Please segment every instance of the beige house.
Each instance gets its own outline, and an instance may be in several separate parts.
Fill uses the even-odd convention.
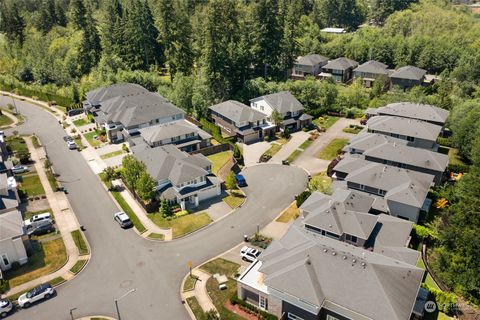
[[[3,271],[8,270],[12,267],[12,263],[17,262],[24,265],[28,260],[28,259],[24,244],[25,236],[21,212],[14,210],[0,214],[0,269]]]

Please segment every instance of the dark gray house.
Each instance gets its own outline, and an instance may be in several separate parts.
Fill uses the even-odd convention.
[[[328,58],[317,54],[311,54],[304,56],[300,57],[294,62],[291,75],[291,79],[296,79],[303,80],[307,76],[312,76],[316,77],[320,72],[322,67],[328,63]]]
[[[368,88],[372,87],[374,82],[382,77],[386,79],[389,84],[389,76],[390,72],[387,65],[380,62],[374,60],[370,60],[362,64],[352,71],[354,71],[354,78],[361,78],[364,86]]]
[[[392,103],[382,107],[374,109],[368,109],[365,116],[370,117],[380,115],[392,116],[401,117],[425,121],[432,124],[438,125],[443,127],[447,120],[449,115],[449,111],[432,105],[414,103],[410,102],[401,102],[397,103]]]
[[[359,65],[356,61],[343,57],[330,61],[322,67],[322,71],[319,75],[319,78],[324,79],[328,78],[332,78],[335,82],[347,83],[351,81],[353,77],[353,70]]]
[[[390,75],[392,86],[397,86],[403,89],[407,89],[418,85],[422,85],[424,82],[426,74],[426,70],[413,66],[405,66],[396,70]]]

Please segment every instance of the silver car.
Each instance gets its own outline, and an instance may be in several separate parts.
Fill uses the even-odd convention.
[[[12,303],[8,300],[0,300],[0,318],[4,318],[12,311],[13,307]]]

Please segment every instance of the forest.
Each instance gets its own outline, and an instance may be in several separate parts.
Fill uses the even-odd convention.
[[[398,101],[410,101],[433,104],[451,111],[448,127],[454,132],[448,143],[457,148],[466,163],[470,164],[469,172],[454,187],[446,186],[434,192],[448,200],[448,205],[438,211],[428,226],[435,239],[431,262],[436,275],[453,291],[475,303],[480,303],[480,213],[480,18],[463,7],[455,6],[445,0],[147,0],[0,0],[0,88],[49,94],[67,107],[79,103],[86,92],[97,87],[118,82],[134,82],[163,95],[195,117],[205,117],[208,106],[223,100],[234,99],[244,102],[259,95],[288,89],[303,103],[310,114],[318,116],[330,111],[341,112],[349,116],[360,115],[364,109]],[[288,81],[288,72],[297,56],[316,53],[332,58],[345,56],[361,63],[374,59],[387,64],[392,68],[413,64],[443,79],[439,83],[427,88],[415,88],[409,91],[393,90],[385,92],[379,87],[364,89],[358,81],[348,86],[312,79],[301,81]],[[350,32],[340,35],[331,35],[320,32],[323,27],[344,27]]]

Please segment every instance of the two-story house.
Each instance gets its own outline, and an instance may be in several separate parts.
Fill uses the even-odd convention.
[[[292,80],[293,79],[303,80],[307,76],[311,76],[315,77],[321,72],[321,68],[328,63],[328,58],[317,54],[309,54],[309,55],[298,57],[293,64],[291,76]]]
[[[386,81],[385,85],[389,85],[390,79],[389,81],[389,76],[390,72],[387,65],[380,62],[374,60],[370,60],[362,64],[353,70],[355,79],[358,78],[362,79],[363,85],[368,88],[372,87],[374,82],[382,78],[383,77]]]
[[[398,139],[379,134],[365,132],[357,136],[344,147],[343,151],[354,154],[362,154],[365,160],[402,168],[417,172],[421,172],[433,175],[435,183],[438,184],[442,181],[449,162],[448,155],[436,152],[426,149],[411,147],[407,145],[405,140]]]
[[[191,152],[207,147],[211,145],[211,135],[185,119],[175,121],[139,129],[140,137],[132,140],[133,144],[135,144],[135,140],[140,139],[152,148],[169,144],[173,144],[182,151]]]
[[[414,312],[418,294],[424,271],[413,264],[321,235],[294,224],[281,239],[273,242],[240,276],[237,281],[237,291],[238,297],[282,319],[297,320],[409,320]]]
[[[424,83],[426,74],[426,70],[413,66],[404,66],[394,71],[390,76],[392,86],[397,86],[404,90],[418,85],[422,85]]]
[[[275,109],[283,118],[280,128],[282,130],[289,129],[287,130],[294,131],[299,130],[310,125],[313,117],[305,113],[303,105],[288,91],[279,92],[259,97],[250,100],[250,104],[251,108],[264,114],[267,116],[267,122],[273,125],[273,119],[270,117]]]
[[[159,94],[142,90],[138,85],[125,84],[117,86],[97,89],[92,92],[87,93],[87,100],[84,105],[93,116],[98,127],[105,128],[108,140],[114,143],[123,141],[138,134],[138,130],[142,128],[184,119],[185,112],[174,105]],[[127,94],[120,93],[122,88],[128,88]],[[102,101],[103,96],[110,98]],[[112,96],[118,93],[122,95]]]
[[[392,116],[414,119],[423,121],[440,126],[444,127],[449,115],[449,111],[432,105],[414,103],[410,102],[401,102],[397,103],[392,103],[382,107],[369,109],[366,111],[366,115],[368,118],[379,115]]]
[[[146,93],[148,93],[148,90],[141,86],[137,84],[129,83],[120,83],[104,87],[97,88],[86,93],[86,99],[83,103],[83,107],[86,112],[93,112],[98,110],[103,102],[115,97],[124,96],[124,97]]]
[[[212,164],[206,157],[201,154],[190,155],[181,151],[172,144],[151,148],[146,145],[140,145],[131,147],[135,157],[146,165],[147,171],[157,182],[156,190],[159,198],[167,200],[171,202],[180,204],[183,209],[190,207],[196,207],[204,200],[221,195],[221,182],[218,178],[211,174],[211,168]]]
[[[209,107],[211,118],[216,125],[220,127],[223,133],[229,136],[235,136],[240,141],[244,143],[250,143],[261,139],[265,136],[273,135],[275,131],[275,127],[267,122],[267,115],[250,107],[237,101],[229,100]]]
[[[372,196],[375,200],[372,207],[373,212],[390,214],[390,215],[416,222],[418,221],[420,211],[428,211],[431,204],[431,199],[427,199],[428,191],[433,184],[434,176],[426,173],[416,172],[410,170],[369,161],[365,159],[363,155],[355,154],[347,154],[333,169],[334,186],[364,192]]]
[[[353,77],[353,70],[359,65],[356,61],[343,57],[330,61],[322,67],[322,71],[319,75],[319,78],[324,79],[328,78],[332,78],[335,82],[346,83],[350,82]]]
[[[401,117],[391,116],[376,116],[369,119],[367,123],[368,132],[382,134],[407,141],[407,145],[415,147],[429,149],[435,149],[439,146],[435,143],[443,127],[423,121]]]

